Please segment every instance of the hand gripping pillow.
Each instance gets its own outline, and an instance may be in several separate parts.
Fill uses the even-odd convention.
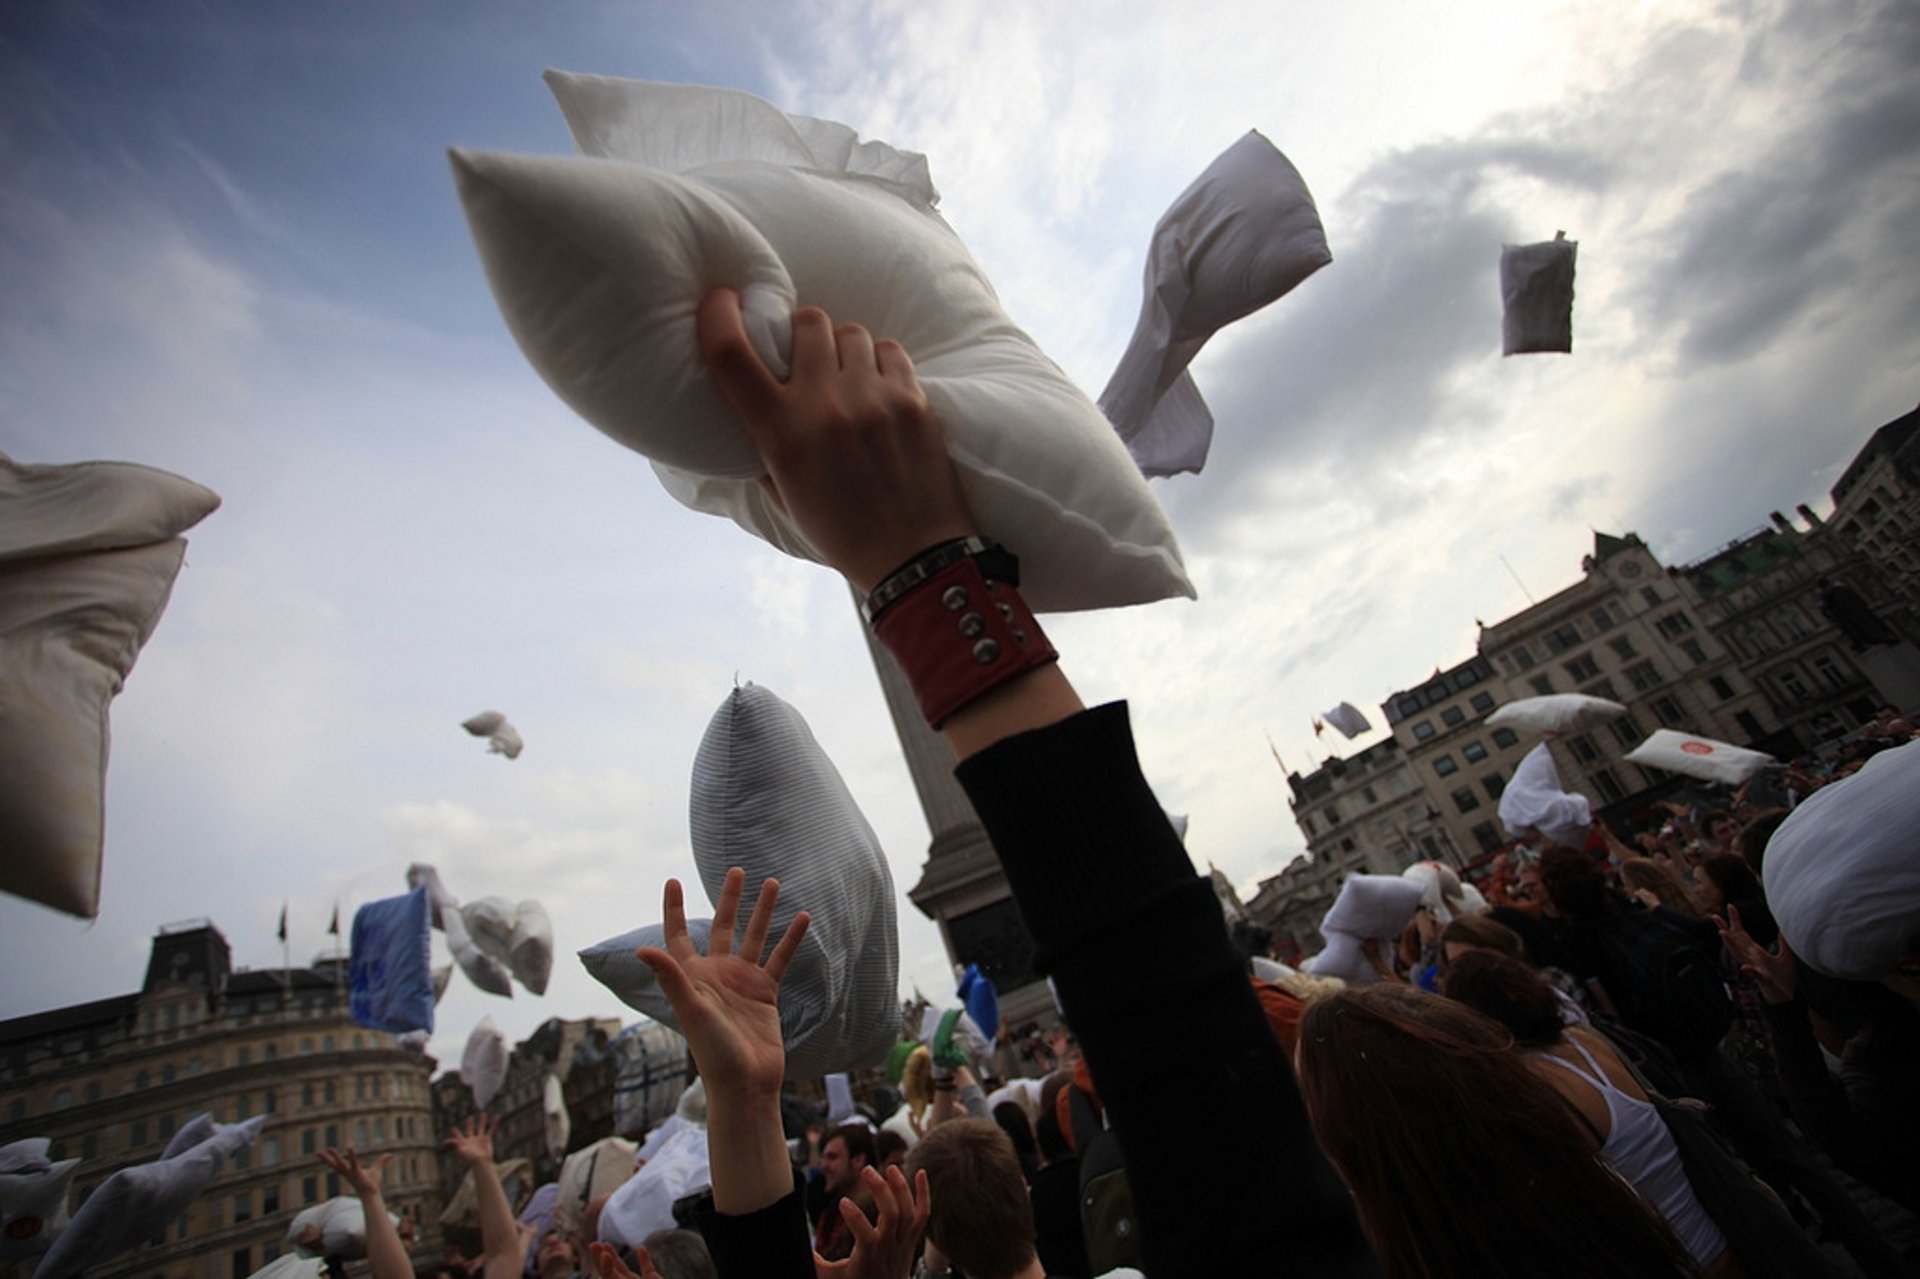
[[[769,946],[802,909],[812,916],[809,929],[780,986],[780,1010],[789,1077],[804,1078],[877,1064],[894,1044],[898,1029],[897,983],[898,951],[893,885],[882,848],[838,773],[797,711],[766,689],[750,684],[732,691],[707,728],[695,761],[690,802],[691,841],[698,874],[710,900],[718,900],[728,868],[739,864],[747,872],[740,927],[764,879],[776,877],[782,885]],[[635,949],[664,942],[662,926],[652,925],[579,952],[587,970],[630,1006],[676,1029],[673,1011]],[[688,921],[695,945],[704,952],[709,920]]]
[[[1582,794],[1565,792],[1547,742],[1540,742],[1522,759],[1499,800],[1498,818],[1512,837],[1523,838],[1536,831],[1554,844],[1581,847],[1592,825],[1591,802]]]
[[[425,886],[404,895],[362,905],[354,915],[351,930],[349,981],[351,1017],[360,1026],[396,1034],[433,1029],[436,996],[431,965],[431,908]]]
[[[1571,312],[1573,303],[1576,242],[1567,240],[1561,232],[1555,240],[1527,245],[1505,245],[1502,250],[1500,278],[1503,307],[1503,355],[1554,352],[1571,353]]]
[[[1332,260],[1314,201],[1296,168],[1261,133],[1250,131],[1218,157],[1174,202],[1155,227],[1147,258],[1144,297],[1134,334],[1098,402],[1144,474],[1157,477],[1202,470],[1210,444],[1213,420],[1186,368],[1215,331],[1273,302]]]
[[[1767,843],[1762,875],[1766,899],[1792,952],[1816,971],[1841,979],[1876,981],[1892,973],[1920,938],[1920,741],[1874,755],[1854,776],[1816,790],[1789,815]]]
[[[490,1017],[484,1017],[471,1032],[463,1051],[460,1070],[461,1077],[472,1093],[476,1106],[483,1110],[503,1086],[508,1067],[509,1049],[506,1035],[495,1026]]]
[[[108,707],[160,619],[187,547],[179,537],[219,505],[216,494],[180,477],[128,463],[24,466],[0,453],[0,849],[0,889],[88,919],[98,911],[104,824],[104,776],[108,755]]]
[[[1766,753],[1668,729],[1659,729],[1623,757],[1629,761],[1713,782],[1737,786],[1763,767],[1776,762]]]
[[[1023,594],[1040,611],[1097,608],[1192,594],[1170,526],[1127,452],[1097,408],[1005,314],[983,272],[937,212],[923,157],[858,139],[842,125],[786,115],[759,98],[734,91],[548,74],[584,158],[451,153],[460,198],[497,302],[522,351],[558,395],[598,429],[650,458],[671,495],[692,508],[728,517],[791,555],[814,556],[759,485],[759,456],[701,367],[695,313],[704,294],[723,284],[740,290],[753,343],[770,367],[785,372],[791,310],[804,302],[904,344],[947,434],[971,509],[985,532],[1022,556]]]
[[[1507,727],[1516,731],[1554,735],[1567,735],[1580,733],[1625,714],[1627,708],[1618,702],[1582,694],[1552,694],[1521,699],[1502,705],[1484,721],[1490,727]]]
[[[267,1118],[264,1114],[234,1125],[216,1125],[211,1136],[177,1155],[115,1172],[93,1191],[39,1263],[36,1273],[50,1278],[75,1275],[166,1230],[210,1186],[223,1160],[254,1143]]]

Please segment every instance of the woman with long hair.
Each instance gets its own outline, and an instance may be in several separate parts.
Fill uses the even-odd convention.
[[[1673,1138],[1650,1098],[1606,1039],[1589,1029],[1564,1025],[1557,999],[1543,977],[1517,959],[1485,952],[1463,955],[1450,969],[1445,995],[1497,1021],[1509,1034],[1527,1066],[1571,1107],[1601,1158],[1638,1191],[1642,1199],[1661,1214],[1703,1275],[1722,1276],[1743,1273],[1724,1236],[1695,1196]]]
[[[1297,1064],[1303,1095],[1320,1142],[1354,1195],[1363,1227],[1391,1279],[1438,1279],[1445,1276],[1661,1276],[1692,1272],[1689,1255],[1662,1220],[1596,1155],[1596,1146],[1561,1096],[1512,1051],[1514,1037],[1495,1021],[1457,1002],[1379,983],[1332,996],[1311,1006],[1303,1020]]]
[[[1668,864],[1648,858],[1630,858],[1622,863],[1620,869],[1621,878],[1629,893],[1638,901],[1649,908],[1662,905],[1687,916],[1698,917],[1703,914],[1700,904],[1679,873]]]

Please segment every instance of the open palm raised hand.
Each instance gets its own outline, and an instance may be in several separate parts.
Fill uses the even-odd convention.
[[[737,867],[728,871],[710,929],[708,953],[700,954],[689,937],[681,883],[670,879],[665,886],[663,904],[665,949],[643,947],[636,954],[653,972],[672,1007],[710,1093],[720,1088],[738,1094],[778,1095],[785,1073],[785,1055],[777,1001],[780,981],[806,933],[810,916],[799,913],[762,964],[779,889],[777,880],[766,879],[736,951],[734,944],[735,925],[745,880],[745,871]]]

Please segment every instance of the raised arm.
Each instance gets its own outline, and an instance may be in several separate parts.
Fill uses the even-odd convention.
[[[524,1264],[524,1242],[515,1222],[494,1162],[493,1134],[499,1121],[483,1113],[469,1116],[443,1143],[468,1165],[474,1184],[482,1239],[482,1279],[516,1279]]]
[[[413,1272],[412,1262],[384,1203],[382,1188],[384,1173],[394,1155],[381,1154],[366,1165],[361,1164],[356,1151],[350,1148],[343,1152],[330,1148],[320,1153],[319,1159],[343,1178],[360,1199],[364,1214],[368,1262],[372,1279],[411,1279]]]

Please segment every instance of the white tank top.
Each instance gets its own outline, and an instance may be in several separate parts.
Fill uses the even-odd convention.
[[[1663,1217],[1697,1265],[1703,1268],[1727,1248],[1725,1237],[1700,1204],[1689,1183],[1675,1143],[1654,1105],[1633,1097],[1614,1086],[1594,1058],[1574,1036],[1567,1038],[1593,1072],[1546,1052],[1538,1053],[1539,1058],[1569,1070],[1595,1087],[1605,1099],[1609,1114],[1609,1131],[1599,1153]]]

